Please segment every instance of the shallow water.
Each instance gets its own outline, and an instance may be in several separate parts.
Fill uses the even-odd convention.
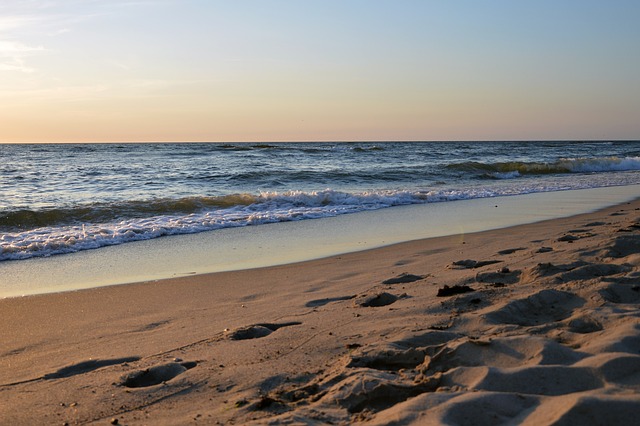
[[[462,239],[469,233],[584,213],[635,199],[640,195],[640,185],[541,193],[506,197],[477,199],[419,205],[403,206],[309,221],[297,221],[249,227],[235,228],[142,241],[59,256],[33,258],[21,261],[0,262],[0,276],[4,281],[0,289],[0,297],[6,297],[72,290],[214,272],[244,269],[290,263],[373,248],[416,239],[457,234]]]

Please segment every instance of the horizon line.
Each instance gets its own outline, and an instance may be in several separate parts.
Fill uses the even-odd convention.
[[[25,145],[36,144],[178,144],[182,143],[187,144],[252,144],[269,144],[292,143],[472,143],[486,143],[533,142],[640,142],[640,139],[489,139],[429,140],[425,139],[405,140],[296,140],[276,141],[272,140],[266,141],[255,140],[231,141],[199,141],[195,140],[179,141],[114,141],[54,141],[50,142],[40,141],[19,142],[15,141],[0,142],[0,145],[7,144],[17,145],[21,144]]]

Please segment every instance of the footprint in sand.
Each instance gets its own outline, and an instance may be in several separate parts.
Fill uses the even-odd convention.
[[[566,242],[571,243],[580,239],[581,238],[573,235],[565,235],[557,239],[558,242]]]
[[[193,368],[198,364],[195,362],[174,362],[160,365],[143,370],[136,371],[128,374],[122,377],[119,385],[131,388],[137,388],[153,386],[170,380],[183,373],[189,369]]]
[[[478,261],[469,259],[463,260],[455,261],[448,267],[451,269],[474,269],[493,264],[503,262],[500,260],[496,260]]]
[[[636,224],[635,224],[622,228],[619,229],[615,232],[622,233],[629,233],[637,231],[640,229],[640,225]]]
[[[349,300],[355,298],[355,295],[350,295],[348,296],[337,297],[331,298],[318,299],[312,300],[310,301],[305,304],[305,307],[318,307],[326,305],[330,303],[335,302]]]
[[[572,229],[567,231],[567,233],[572,234],[588,233],[592,230],[591,229],[585,228],[579,228],[577,229]]]
[[[548,247],[544,246],[540,248],[535,252],[538,253],[545,253],[553,251],[553,249],[552,247]]]
[[[300,322],[288,322],[286,323],[281,323],[277,324],[269,323],[256,324],[239,328],[234,330],[226,331],[226,337],[231,340],[246,340],[265,337],[269,335],[280,328],[303,324]]]
[[[505,255],[512,254],[518,251],[526,250],[526,248],[522,247],[518,247],[520,248],[515,248],[507,249],[499,251],[498,252],[499,255]]]
[[[355,306],[366,307],[380,307],[387,306],[398,301],[399,297],[392,294],[385,292],[380,293],[370,294],[361,296],[357,298],[354,302]]]
[[[585,227],[593,227],[606,225],[606,222],[596,221],[598,222],[592,222],[585,224]]]
[[[475,280],[480,283],[506,284],[514,284],[518,282],[523,271],[517,270],[512,271],[505,267],[501,269],[496,272],[485,272],[476,274]]]
[[[41,378],[48,380],[71,377],[77,375],[87,373],[103,367],[137,361],[141,358],[139,357],[123,357],[125,358],[120,358],[100,360],[90,360],[70,365],[62,368],[52,373],[46,374]]]
[[[383,283],[388,285],[393,284],[401,284],[410,283],[421,280],[425,278],[426,277],[422,276],[411,274],[403,273],[396,277],[385,280]]]

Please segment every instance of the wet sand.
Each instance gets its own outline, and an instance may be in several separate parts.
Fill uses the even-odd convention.
[[[0,300],[0,399],[0,423],[5,424],[286,424],[349,424],[360,420],[372,424],[632,424],[640,415],[640,206],[639,200],[591,213],[497,230],[426,239],[294,264]]]
[[[178,277],[207,273],[240,270],[299,262],[390,245],[413,240],[451,235],[459,235],[581,214],[635,199],[640,192],[640,185],[539,193],[513,196],[402,206],[314,220],[307,220],[225,229],[194,234],[172,236],[83,251],[66,255],[5,262],[0,262],[0,298],[65,291]]]

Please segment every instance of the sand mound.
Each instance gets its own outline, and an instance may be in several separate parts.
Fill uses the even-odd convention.
[[[324,396],[318,401],[319,405],[338,405],[344,408],[350,413],[356,413],[364,410],[373,411],[379,411],[392,406],[409,398],[435,389],[436,381],[419,383],[405,382],[395,374],[377,370],[357,370],[341,381],[330,387]]]
[[[599,321],[588,314],[579,313],[568,320],[567,325],[567,329],[573,333],[586,334],[591,333],[602,330],[603,328],[602,324]]]
[[[531,396],[485,392],[475,392],[473,393],[438,393],[424,394],[397,405],[383,412],[370,424],[375,425],[466,425],[493,426],[499,424],[517,424],[523,413],[528,411],[539,403],[539,398]]]
[[[373,349],[369,348],[358,351],[351,355],[351,359],[346,367],[364,367],[378,370],[393,371],[410,368],[415,368],[424,363],[427,356],[428,348],[403,347],[397,344],[389,344],[388,346],[379,349],[377,348]]]
[[[606,301],[617,304],[635,304],[640,302],[640,284],[635,284],[639,282],[634,280],[633,283],[615,282],[608,285],[599,291],[599,293]]]
[[[603,253],[604,256],[614,258],[620,258],[628,256],[634,254],[640,253],[640,235],[624,235],[618,237],[614,239],[613,244],[607,249]]]
[[[564,272],[570,271],[578,267],[585,265],[587,263],[580,261],[574,262],[575,263],[557,265],[550,263],[540,263],[524,271],[521,278],[522,283],[529,283],[545,279],[546,278],[555,276]]]
[[[589,393],[582,395],[568,395],[562,398],[546,400],[527,417],[523,425],[532,425],[551,424],[561,426],[584,425],[615,425],[630,424],[631,419],[637,419],[640,414],[640,396],[634,395],[620,395],[612,396],[604,394]]]
[[[381,307],[386,306],[392,304],[397,301],[399,297],[389,293],[385,292],[370,294],[363,295],[355,299],[354,304],[361,307]]]
[[[129,373],[122,377],[119,385],[130,388],[136,388],[147,387],[157,385],[172,379],[197,365],[195,362],[183,362],[181,363],[173,362],[130,373]]]
[[[599,373],[599,375],[606,383],[610,384],[614,383],[624,387],[629,386],[633,388],[638,386],[636,384],[640,381],[640,356],[626,353],[601,353],[585,359],[575,364],[575,366],[583,366],[591,368]]]
[[[586,342],[579,350],[593,354],[612,352],[616,352],[636,354],[640,354],[640,321],[637,317],[633,317],[631,321],[622,320],[620,324],[611,326],[606,329],[606,333],[599,333]]]
[[[283,327],[286,327],[294,325],[300,325],[300,322],[290,322],[288,323],[272,324],[268,323],[262,324],[258,324],[242,327],[232,330],[226,332],[226,337],[231,340],[245,340],[261,338],[269,335],[273,332]]]
[[[439,371],[445,371],[452,368],[462,366],[486,366],[515,367],[525,365],[549,365],[554,364],[569,365],[583,358],[584,356],[556,342],[540,337],[513,336],[488,340],[475,340],[467,339],[456,344],[449,344],[443,354],[437,359],[431,360],[429,367]]]
[[[470,367],[454,369],[443,376],[441,383],[449,387],[457,386],[466,389],[484,390],[488,391],[553,396],[586,391],[602,387],[604,384],[596,372],[590,368],[584,368],[565,366],[547,365],[549,366],[532,366],[506,369],[493,367]]]
[[[575,308],[584,304],[584,300],[572,293],[565,292],[551,289],[545,289],[523,299],[517,299],[509,302],[502,307],[486,315],[489,320],[497,323],[514,324],[524,326],[532,326],[550,322],[559,321],[569,317]]]
[[[580,419],[579,410],[572,410],[570,406],[556,406],[556,398],[591,409],[590,401],[603,401],[599,397],[591,399],[575,396],[601,392],[604,388],[634,391],[640,390],[640,355],[626,353],[602,353],[595,356],[571,349],[545,336],[516,336],[479,340],[448,332],[430,332],[412,336],[405,336],[391,343],[363,347],[351,354],[331,371],[306,384],[301,390],[313,389],[312,394],[302,392],[296,402],[306,408],[296,410],[297,415],[327,412],[337,406],[352,414],[360,413],[362,420],[373,420],[372,424],[493,424],[503,422],[536,422],[545,416],[573,421]],[[640,401],[639,396],[620,401],[627,420],[632,401]],[[290,421],[292,417],[286,413],[271,419],[272,424]],[[546,413],[537,411],[542,404],[554,412]],[[273,395],[293,394],[291,388]]]
[[[588,264],[571,270],[560,275],[561,280],[565,282],[577,280],[585,280],[619,274],[626,272],[630,270],[628,266],[612,264]]]

